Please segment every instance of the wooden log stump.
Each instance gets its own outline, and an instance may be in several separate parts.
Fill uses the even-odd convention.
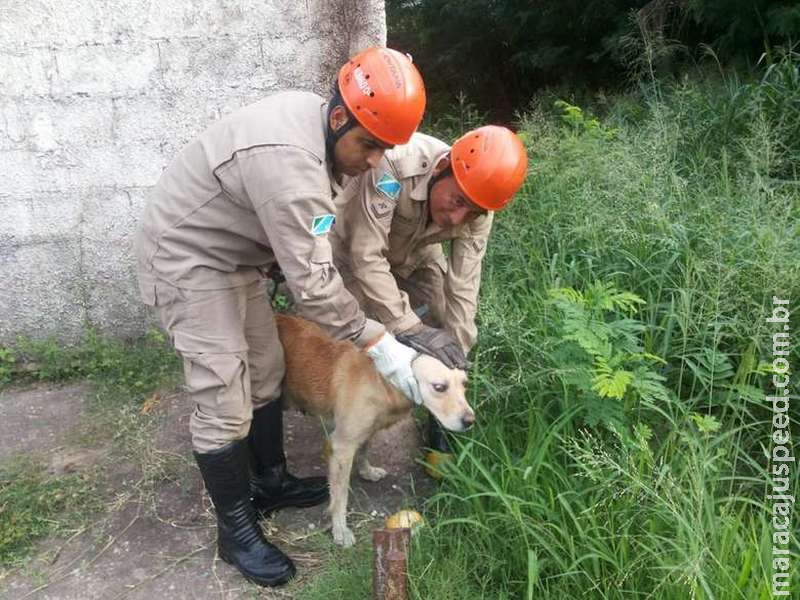
[[[410,528],[398,528],[396,529],[377,529],[373,531],[373,547],[374,551],[373,574],[373,600],[407,600],[407,557],[410,539]]]

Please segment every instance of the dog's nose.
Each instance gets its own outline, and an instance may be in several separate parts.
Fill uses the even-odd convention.
[[[473,413],[468,413],[462,416],[462,424],[465,431],[470,428],[474,425],[475,417]]]

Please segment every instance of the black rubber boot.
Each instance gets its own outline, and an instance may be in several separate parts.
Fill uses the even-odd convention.
[[[287,507],[309,507],[325,502],[329,497],[327,477],[298,478],[288,473],[283,446],[283,415],[281,399],[277,399],[254,412],[248,439],[252,455],[250,487],[254,508],[263,514],[268,514],[276,510]]]
[[[431,449],[444,454],[452,454],[452,449],[446,434],[444,430],[436,418],[433,414],[429,414],[429,446]]]
[[[193,453],[217,513],[219,555],[222,559],[238,568],[247,579],[261,586],[274,586],[284,584],[295,575],[295,568],[290,558],[279,549],[266,541],[257,522],[256,512],[250,500],[248,480],[249,476],[249,451],[246,440],[239,440],[211,453]]]
[[[426,464],[425,469],[428,475],[436,479],[442,479],[443,475],[439,468],[441,464],[452,460],[453,456],[451,447],[445,432],[433,414],[429,414],[428,441],[428,446],[430,449],[426,456]]]

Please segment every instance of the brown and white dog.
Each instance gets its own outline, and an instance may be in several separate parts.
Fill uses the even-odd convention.
[[[370,358],[352,343],[334,340],[314,324],[301,318],[285,315],[276,315],[276,323],[285,354],[286,372],[284,383],[284,397],[289,405],[309,413],[333,418],[334,430],[330,437],[332,452],[329,461],[330,511],[334,542],[345,547],[353,545],[356,539],[346,523],[347,501],[352,464],[356,454],[361,449],[357,473],[364,479],[376,482],[386,475],[386,471],[369,464],[363,447],[376,432],[393,424],[409,414],[414,404],[386,381],[375,369]],[[436,358],[421,354],[412,362],[412,370],[418,382],[424,406],[433,413],[445,428],[455,431],[465,431],[475,422],[474,413],[465,398],[466,375],[464,371],[448,368]]]

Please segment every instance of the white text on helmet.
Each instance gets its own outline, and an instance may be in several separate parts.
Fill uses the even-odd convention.
[[[367,81],[364,73],[361,67],[357,67],[353,73],[356,83],[358,87],[362,92],[365,96],[369,96],[373,93],[372,89]]]

